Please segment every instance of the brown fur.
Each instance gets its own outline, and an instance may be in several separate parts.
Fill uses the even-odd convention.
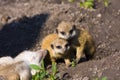
[[[59,39],[57,34],[50,34],[44,38],[41,45],[41,48],[44,49],[48,50],[49,56],[48,55],[47,60],[49,57],[52,62],[56,62],[57,59],[62,58],[64,59],[67,66],[69,66],[71,64],[69,54],[70,56],[70,51],[66,51],[65,53],[62,53],[62,55],[58,53],[54,53],[54,49],[52,47],[51,49],[51,44],[55,47],[56,44],[58,44],[64,47],[64,44],[68,42],[67,41],[63,39]],[[48,61],[49,61],[49,60],[48,59]]]
[[[31,74],[27,64],[25,62],[21,61],[13,63],[3,66],[0,66],[0,80],[30,80],[31,78]],[[26,75],[26,73],[27,73],[27,74]]]
[[[69,24],[69,22],[62,21],[60,24],[57,25],[60,26],[56,28],[60,31],[58,32],[63,31],[67,33],[65,34],[69,34],[69,31],[72,30],[72,26],[73,25]]]
[[[62,32],[66,33],[66,34],[68,37],[67,36],[66,40],[68,40],[71,45],[76,48],[76,62],[78,63],[83,53],[85,53],[86,57],[89,61],[90,58],[91,60],[94,55],[95,51],[95,47],[93,39],[89,32],[87,30],[80,28],[82,29],[76,29],[74,25],[74,30],[76,34],[75,35],[71,37],[70,35],[70,31],[73,27],[72,23],[63,21],[63,22],[60,23],[57,28],[57,34],[61,34],[60,33],[62,29]],[[65,39],[65,38],[62,37],[58,35],[59,37]],[[69,38],[70,37],[72,38]]]
[[[13,58],[9,56],[4,57],[0,58],[0,80],[31,80],[31,75],[33,75],[38,71],[34,70],[31,70],[30,68],[30,64],[34,64],[40,66],[41,63],[40,62],[43,58],[44,60],[45,55],[46,57],[47,51],[45,50],[41,50],[43,49],[36,51],[27,51],[27,50],[22,52],[17,56],[14,58]]]
[[[3,15],[0,20],[1,23],[6,24],[10,18],[9,16],[5,15]]]

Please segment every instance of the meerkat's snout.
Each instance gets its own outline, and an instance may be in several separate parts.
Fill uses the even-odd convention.
[[[60,39],[57,39],[54,41],[53,42],[51,45],[51,47],[55,53],[64,54],[70,49],[70,46],[66,40],[62,39],[58,38]]]

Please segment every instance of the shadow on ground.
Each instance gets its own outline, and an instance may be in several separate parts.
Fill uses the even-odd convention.
[[[34,45],[37,39],[38,37],[39,39],[41,29],[43,25],[46,21],[49,15],[50,14],[38,14],[40,15],[36,15],[32,17],[23,17],[10,23],[3,26],[3,28],[0,32],[0,57],[3,56],[10,56],[14,57],[16,55],[20,52],[24,50],[29,49]]]

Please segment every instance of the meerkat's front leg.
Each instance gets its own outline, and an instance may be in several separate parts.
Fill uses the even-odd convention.
[[[51,57],[51,62],[57,64],[56,59],[57,58]]]
[[[75,49],[77,50],[76,57],[76,62],[77,64],[80,60],[83,53],[84,47],[82,46],[78,47]]]
[[[68,68],[71,64],[71,62],[69,58],[65,58],[67,59],[64,59],[66,65]]]

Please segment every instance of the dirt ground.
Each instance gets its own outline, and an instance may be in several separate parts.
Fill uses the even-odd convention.
[[[40,49],[40,44],[43,38],[50,33],[53,33],[59,22],[65,20],[69,21],[74,22],[78,29],[82,27],[86,29],[90,32],[93,37],[96,44],[96,52],[95,57],[93,60],[79,63],[76,67],[74,67],[66,68],[64,63],[60,63],[58,66],[60,72],[62,77],[62,80],[94,80],[97,78],[102,79],[100,78],[105,77],[109,78],[106,80],[120,80],[120,28],[120,0],[109,0],[110,3],[108,7],[104,7],[104,5],[100,2],[101,3],[96,2],[95,5],[95,10],[89,10],[81,8],[80,7],[78,1],[74,2],[75,3],[70,3],[64,0],[12,0],[0,0],[0,19],[3,15],[11,17],[5,25],[0,25],[0,56],[8,56],[8,55],[13,57],[25,50],[36,50]]]

